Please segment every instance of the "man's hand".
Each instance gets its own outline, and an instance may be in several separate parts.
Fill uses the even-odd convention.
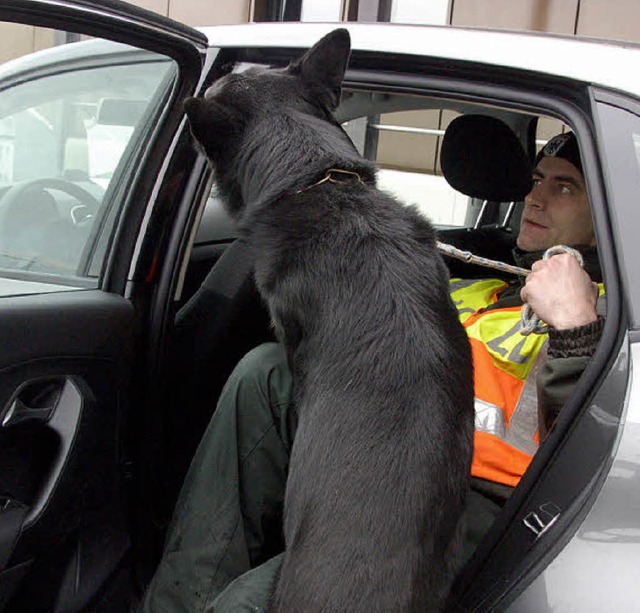
[[[539,260],[533,264],[531,273],[527,276],[525,284],[521,291],[521,299],[528,304],[539,318],[550,326],[560,330],[582,326],[597,320],[596,305],[598,294],[598,287],[581,267],[573,255],[565,253],[553,256],[547,260]]]

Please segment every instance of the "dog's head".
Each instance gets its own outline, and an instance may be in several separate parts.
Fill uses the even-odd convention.
[[[242,149],[247,131],[251,129],[262,119],[276,110],[280,112],[294,111],[328,120],[340,101],[341,86],[350,52],[350,38],[347,29],[337,29],[326,35],[299,59],[285,68],[266,68],[252,67],[243,72],[227,74],[219,79],[207,90],[203,98],[188,98],[184,104],[193,135],[215,167],[218,186],[230,212],[236,216],[243,206],[238,180],[233,171],[239,153]]]

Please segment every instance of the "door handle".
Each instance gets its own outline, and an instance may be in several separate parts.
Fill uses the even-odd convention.
[[[90,397],[90,391],[82,379],[69,376],[56,376],[54,377],[42,377],[30,380],[21,385],[12,396],[6,407],[0,424],[0,428],[7,428],[18,424],[30,422],[42,424],[57,434],[59,445],[36,498],[29,507],[23,526],[28,527],[37,520],[46,507],[62,475],[65,465],[72,450],[81,418],[86,397]]]
[[[33,421],[42,422],[47,422],[53,413],[59,401],[66,381],[66,377],[44,377],[29,381],[21,385],[12,396],[3,412],[1,427],[5,428],[21,423]]]

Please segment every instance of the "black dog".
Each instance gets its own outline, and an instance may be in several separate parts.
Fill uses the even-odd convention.
[[[461,542],[460,519],[469,485],[473,427],[472,365],[468,342],[448,293],[448,273],[434,246],[434,229],[417,213],[375,187],[375,166],[361,158],[331,112],[337,106],[350,49],[349,33],[341,28],[324,37],[298,61],[283,69],[253,68],[221,78],[200,98],[184,102],[193,133],[214,165],[218,187],[229,211],[238,219],[255,253],[255,279],[287,348],[294,379],[294,400],[299,421],[292,451],[285,501],[284,531],[287,551],[270,606],[273,611],[427,611],[440,609],[449,590],[452,566]]]

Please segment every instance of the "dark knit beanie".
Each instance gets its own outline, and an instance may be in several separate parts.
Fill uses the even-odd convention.
[[[543,157],[557,157],[562,158],[568,161],[572,164],[582,173],[582,167],[577,140],[573,132],[566,132],[568,133],[559,134],[550,139],[539,152],[535,158],[534,169]]]

